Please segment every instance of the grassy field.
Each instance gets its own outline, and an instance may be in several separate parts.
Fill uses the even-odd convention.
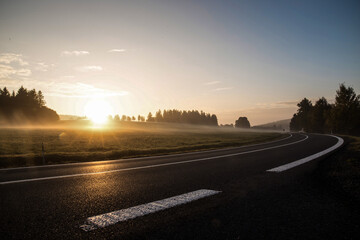
[[[170,125],[152,125],[142,126],[140,125],[136,127],[123,126],[104,129],[87,127],[81,128],[0,128],[0,167],[6,167],[42,165],[41,149],[44,142],[46,164],[102,160],[173,153],[237,146],[252,144],[274,140],[285,136],[280,133],[248,132],[241,131],[234,129],[227,129],[203,127],[197,127]]]

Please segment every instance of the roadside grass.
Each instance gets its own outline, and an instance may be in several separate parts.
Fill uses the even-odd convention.
[[[360,137],[350,136],[341,136],[345,141],[345,146],[340,150],[329,158],[321,162],[319,170],[322,178],[327,184],[331,191],[337,192],[342,196],[351,201],[360,202]]]
[[[42,143],[44,143],[46,164],[52,164],[91,161],[116,159],[123,158],[158,155],[194,151],[240,146],[270,141],[288,136],[280,133],[241,131],[234,129],[226,129],[205,127],[171,126],[167,125],[163,126],[154,125],[150,127],[141,126],[135,129],[123,128],[50,128],[4,128],[0,129],[0,168],[39,165],[43,164],[41,155]]]

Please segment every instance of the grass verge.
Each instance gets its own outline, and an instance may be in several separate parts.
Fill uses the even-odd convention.
[[[341,136],[345,141],[345,146],[340,150],[336,153],[320,163],[318,173],[322,179],[330,189],[332,192],[336,192],[341,196],[351,201],[360,202],[360,137],[350,136]]]

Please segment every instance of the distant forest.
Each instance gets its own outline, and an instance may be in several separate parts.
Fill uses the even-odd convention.
[[[172,110],[160,110],[156,112],[155,116],[150,112],[146,118],[146,122],[157,122],[178,123],[201,125],[218,126],[218,120],[216,115],[195,110],[189,111],[182,111],[174,109]],[[120,118],[120,115],[115,115],[114,118],[110,118],[114,121],[134,121],[136,117],[132,117],[124,115]],[[139,115],[137,119],[139,121],[145,121],[145,117]]]
[[[41,91],[36,92],[36,89],[28,90],[22,86],[21,86],[15,94],[14,90],[11,94],[6,87],[0,90],[0,122],[7,124],[28,124],[47,123],[51,123],[59,120],[58,114],[53,110],[46,107],[44,97]]]
[[[298,108],[297,112],[290,121],[290,129],[293,131],[298,131],[303,130],[307,132],[326,133],[348,134],[353,135],[360,135],[360,95],[357,95],[352,87],[347,87],[341,83],[339,88],[336,92],[335,100],[335,104],[329,104],[327,100],[323,97],[317,100],[313,106],[311,101],[305,98],[297,104]]]

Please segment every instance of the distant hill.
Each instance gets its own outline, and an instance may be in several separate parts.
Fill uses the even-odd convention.
[[[289,131],[290,127],[289,127],[291,119],[284,119],[286,120],[281,120],[264,124],[260,125],[254,126],[251,128],[258,129],[275,130],[279,130],[286,129],[284,130]]]

